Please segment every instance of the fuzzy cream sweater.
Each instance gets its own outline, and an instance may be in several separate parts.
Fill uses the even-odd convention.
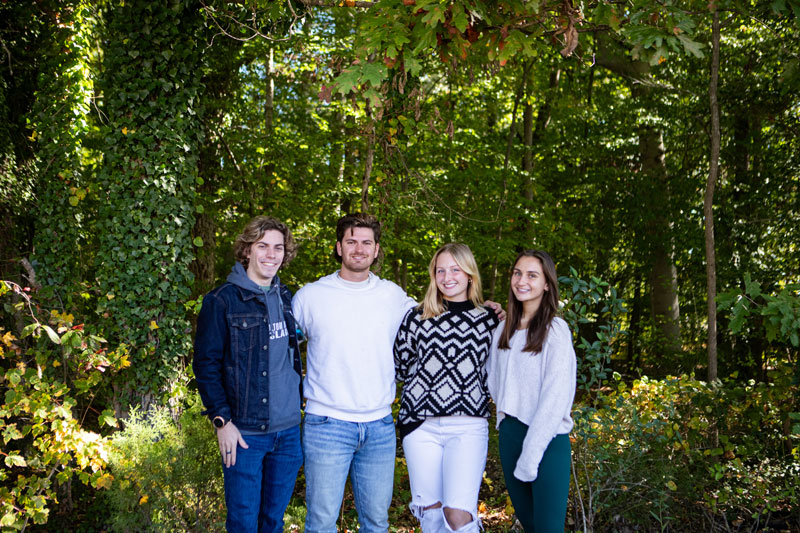
[[[541,353],[522,352],[526,338],[526,331],[520,330],[513,335],[508,350],[498,350],[498,344],[505,322],[501,322],[494,335],[487,368],[489,391],[497,406],[497,420],[498,426],[504,416],[509,415],[518,419],[529,427],[514,473],[517,479],[528,482],[536,480],[540,461],[551,440],[558,434],[568,434],[574,425],[570,414],[576,387],[576,358],[569,328],[563,319],[556,317],[552,322]]]

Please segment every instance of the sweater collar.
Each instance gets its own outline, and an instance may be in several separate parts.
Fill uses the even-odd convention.
[[[444,300],[444,304],[447,310],[453,313],[465,312],[475,308],[475,306],[471,300],[467,300],[459,302]]]

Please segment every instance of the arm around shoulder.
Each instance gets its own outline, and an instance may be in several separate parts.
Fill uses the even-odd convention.
[[[487,380],[487,385],[490,395],[496,403],[499,397],[500,370],[498,358],[498,345],[500,336],[505,325],[505,321],[501,320],[493,333],[489,354],[486,364]]]
[[[291,301],[292,310],[297,327],[306,335],[307,335],[305,311],[307,290],[303,287],[295,293]]]
[[[416,308],[408,310],[399,328],[395,339],[393,351],[394,352],[395,374],[395,378],[397,382],[404,382],[408,377],[408,371],[417,355],[415,338],[416,322],[418,315]]]

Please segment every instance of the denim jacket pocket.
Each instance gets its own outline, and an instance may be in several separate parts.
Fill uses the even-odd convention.
[[[238,355],[253,351],[259,342],[259,328],[262,324],[262,320],[258,315],[250,314],[233,314],[228,316],[229,325],[230,329],[232,353]]]

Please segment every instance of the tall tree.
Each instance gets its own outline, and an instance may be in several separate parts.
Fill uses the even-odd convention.
[[[715,186],[718,179],[720,148],[720,127],[719,106],[717,93],[718,89],[720,53],[720,27],[719,12],[717,8],[712,6],[712,48],[709,89],[709,100],[711,117],[710,158],[710,164],[704,199],[705,235],[705,249],[707,269],[708,331],[707,343],[708,347],[708,380],[713,381],[717,379],[717,337],[716,300],[716,260],[713,207]]]
[[[96,66],[96,46],[99,22],[97,14],[88,2],[61,2],[57,16],[60,22],[52,48],[43,54],[43,63],[48,66],[42,73],[34,112],[38,143],[37,152],[42,168],[37,195],[38,214],[34,242],[34,259],[42,283],[66,296],[69,287],[84,280],[89,272],[92,242],[92,226],[96,207],[92,190],[90,160],[93,155],[87,145],[94,123],[91,106],[94,97],[93,76]]]
[[[131,346],[134,359],[123,392],[146,408],[162,389],[179,377],[183,356],[190,350],[189,328],[183,304],[191,294],[192,275],[188,267],[193,260],[192,235],[198,151],[200,139],[201,89],[199,71],[198,34],[203,22],[199,11],[192,3],[179,0],[160,3],[122,2],[109,4],[103,71],[99,82],[103,92],[103,110],[107,120],[103,128],[103,160],[98,179],[102,205],[98,214],[99,245],[97,278],[103,295],[98,308],[106,319],[106,334]]]
[[[673,240],[670,222],[674,213],[670,203],[670,188],[665,158],[666,151],[661,130],[653,124],[642,123],[638,132],[640,171],[642,177],[640,181],[641,223],[645,227],[643,247],[648,251],[649,280],[652,318],[659,330],[664,348],[671,353],[681,349],[680,332],[680,310],[678,293],[677,272],[673,255]],[[625,53],[623,44],[601,36],[596,56],[597,64],[604,67],[628,80],[632,97],[638,100],[644,110],[652,91],[652,80],[649,63],[634,59]]]

